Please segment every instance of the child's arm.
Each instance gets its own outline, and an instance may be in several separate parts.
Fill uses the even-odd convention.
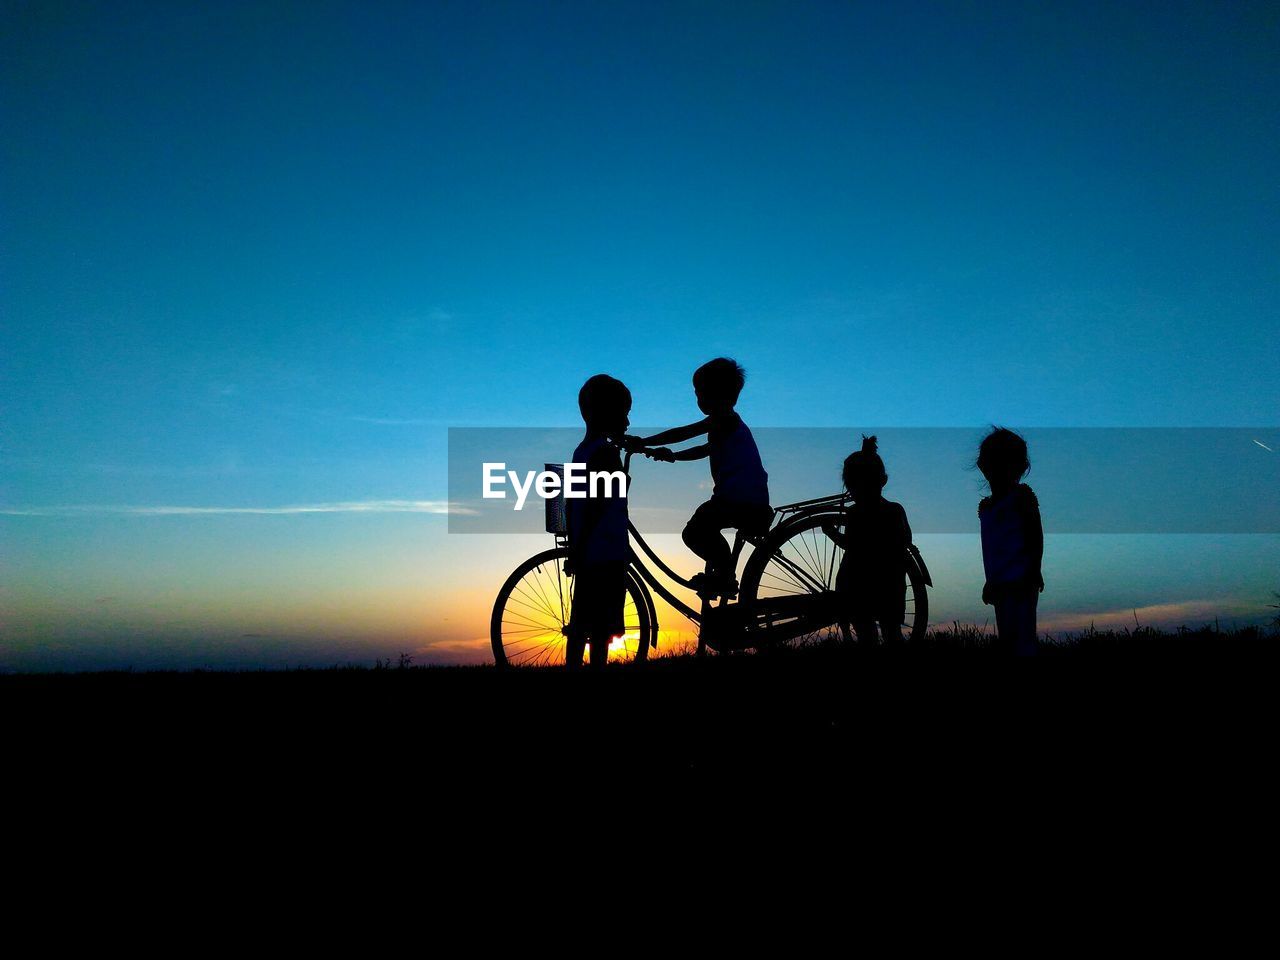
[[[982,590],[982,604],[991,606],[994,602],[994,587],[990,582],[984,580],[984,584]],[[978,508],[978,514],[980,521],[984,513],[990,506],[990,497],[985,497],[981,499]]]
[[[707,433],[712,428],[711,417],[707,417],[702,420],[688,425],[667,430],[643,439],[642,444],[649,447],[659,447],[682,442]]]
[[[710,455],[709,443],[677,451],[672,451],[664,446],[645,451],[646,455],[656,460],[665,462],[686,461],[701,459]]]
[[[840,531],[839,527],[835,524],[829,523],[825,523],[821,526],[823,531],[838,547],[848,550],[848,539],[846,535]]]

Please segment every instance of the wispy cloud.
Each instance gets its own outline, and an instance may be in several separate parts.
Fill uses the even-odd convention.
[[[368,500],[261,507],[255,506],[212,507],[177,505],[132,506],[80,505],[19,508],[0,508],[0,515],[19,516],[59,516],[63,517],[97,515],[146,516],[237,515],[283,515],[345,513],[418,513],[444,515],[453,514],[475,514],[472,509],[441,500]]]

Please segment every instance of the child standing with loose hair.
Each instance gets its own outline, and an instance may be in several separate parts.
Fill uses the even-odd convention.
[[[573,597],[566,640],[566,669],[575,670],[581,668],[584,650],[589,645],[592,670],[604,669],[612,639],[623,634],[627,563],[629,558],[627,497],[592,496],[567,500],[568,539],[570,554],[565,570],[574,577]],[[633,401],[629,389],[620,381],[603,373],[589,378],[579,392],[579,408],[586,427],[585,436],[573,453],[572,462],[586,464],[587,473],[621,471],[622,465],[615,443],[623,442]]]
[[[982,499],[978,508],[985,575],[982,600],[995,607],[998,646],[1005,652],[1020,655],[1034,655],[1037,651],[1036,609],[1039,593],[1045,588],[1042,574],[1043,530],[1038,501],[1030,487],[1020,482],[1030,469],[1027,445],[1023,438],[1011,430],[994,427],[981,443],[976,464],[989,485],[991,495]]]
[[[843,534],[832,525],[824,525],[824,532],[845,551],[836,579],[836,592],[842,605],[844,615],[855,631],[859,644],[875,645],[877,623],[885,644],[901,643],[905,609],[907,559],[913,538],[904,507],[883,497],[883,489],[888,479],[884,464],[877,451],[877,438],[864,436],[861,449],[846,457],[843,469],[844,485],[854,502],[847,512]]]

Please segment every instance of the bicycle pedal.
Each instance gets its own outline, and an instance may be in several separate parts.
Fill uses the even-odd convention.
[[[698,574],[690,581],[697,595],[704,600],[710,600],[719,597],[723,597],[727,600],[735,598],[739,590],[739,585],[736,579],[727,581],[709,577],[705,574]]]

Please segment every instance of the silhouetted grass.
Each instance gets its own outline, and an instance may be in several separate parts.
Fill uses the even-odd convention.
[[[663,653],[643,662],[609,665],[610,673],[680,670],[693,663],[712,669],[716,662],[804,663],[811,659],[816,666],[830,658],[926,659],[936,657],[982,660],[1005,657],[996,647],[994,631],[989,627],[957,622],[929,629],[922,641],[872,645],[846,641],[835,633],[769,650],[738,651],[726,656],[714,654],[704,659],[697,657],[692,644],[677,654]],[[1184,626],[1170,630],[1138,625],[1129,628],[1041,634],[1039,655],[1052,658],[1147,657],[1155,664],[1169,657],[1243,655],[1266,656],[1280,650],[1280,623],[1267,627]],[[339,677],[371,675],[402,678],[425,675],[531,675],[563,672],[562,666],[499,671],[491,664],[459,665],[418,664],[413,656],[402,652],[397,659],[377,659],[371,664],[356,663],[271,669],[223,670],[200,668],[188,670],[122,670],[0,675],[0,684],[67,678],[206,677],[266,678],[285,676]]]

